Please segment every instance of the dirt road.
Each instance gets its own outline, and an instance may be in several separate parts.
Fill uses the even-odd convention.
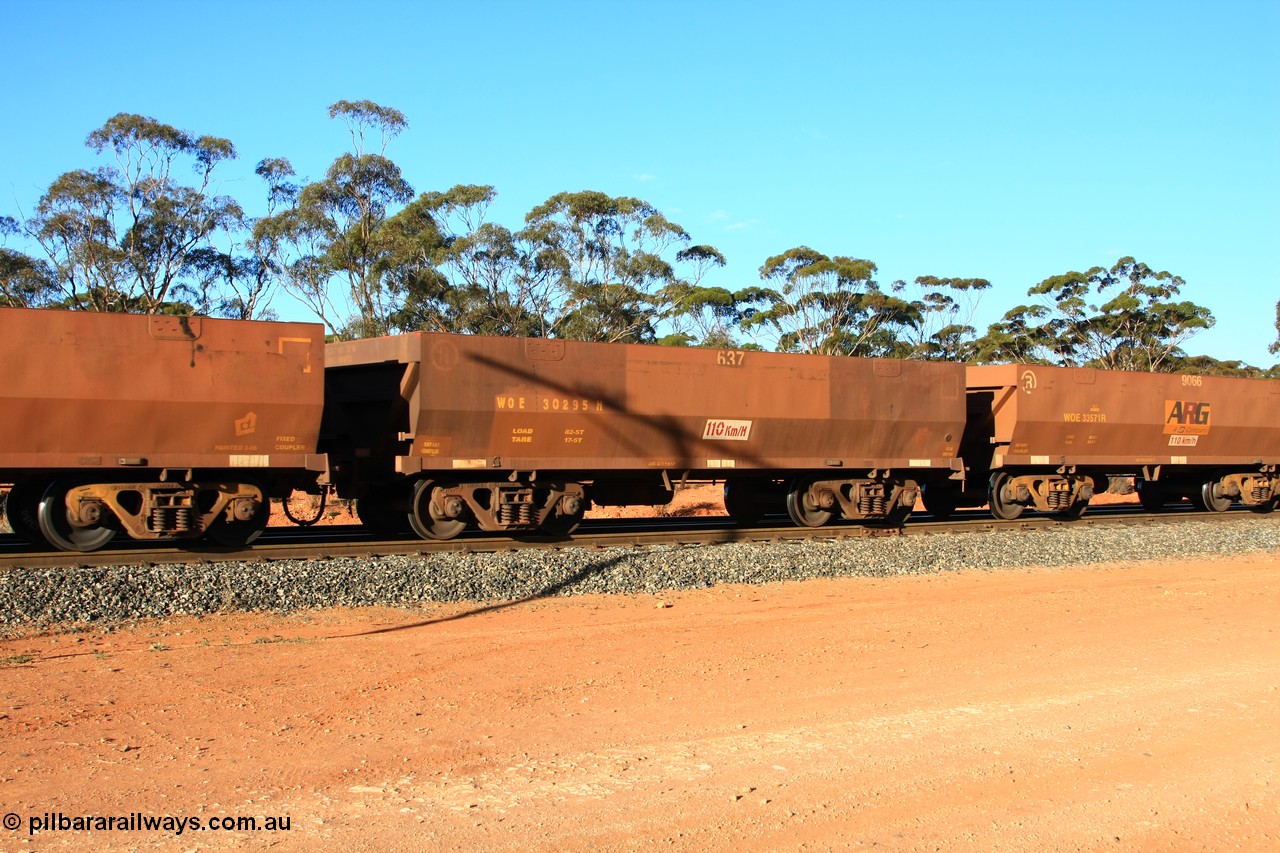
[[[553,599],[511,606],[322,612],[288,617],[244,615],[147,623],[113,632],[29,636],[0,642],[0,811],[16,815],[20,829],[0,831],[2,849],[115,848],[205,849],[251,844],[283,849],[576,849],[662,847],[678,849],[1093,850],[1272,850],[1280,842],[1280,554],[1232,561],[840,580],[706,590],[655,597]],[[58,830],[62,819],[107,815],[288,818],[289,830]],[[48,814],[51,830],[31,835],[32,819]]]

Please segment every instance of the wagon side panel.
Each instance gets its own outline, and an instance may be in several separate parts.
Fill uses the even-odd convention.
[[[747,352],[550,341],[423,335],[417,389],[407,394],[416,415],[411,448],[401,467],[435,470],[478,468],[608,471],[670,469],[709,471],[722,468],[771,469],[929,465],[951,466],[963,426],[963,367]]]
[[[318,325],[221,320],[193,317],[114,315],[68,311],[0,309],[0,357],[12,367],[0,393],[6,417],[0,421],[0,469],[12,472],[38,468],[300,468],[315,454],[323,399],[323,332]]]
[[[982,398],[978,410],[989,404],[993,412],[985,428],[995,449],[995,465],[1082,465],[1117,469],[1159,465],[1210,465],[1275,464],[1280,458],[1280,428],[1276,416],[1280,403],[1280,381],[1162,374],[1040,366],[969,367],[969,396]]]

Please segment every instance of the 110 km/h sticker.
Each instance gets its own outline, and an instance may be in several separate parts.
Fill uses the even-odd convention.
[[[753,421],[747,420],[707,419],[702,438],[708,440],[722,440],[745,441],[749,439]]]

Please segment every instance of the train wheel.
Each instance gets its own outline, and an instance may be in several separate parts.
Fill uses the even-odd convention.
[[[452,518],[444,514],[431,499],[432,492],[436,484],[429,480],[420,480],[414,485],[409,516],[409,524],[415,534],[424,539],[445,540],[454,538],[466,528],[467,522],[461,518]]]
[[[303,494],[310,498],[306,513],[295,514],[291,506],[295,494],[299,494],[298,490],[294,490],[281,501],[282,510],[287,519],[296,526],[308,527],[317,523],[322,516],[325,508],[328,490],[323,488],[318,495]]]
[[[1151,481],[1143,480],[1138,482],[1138,493],[1141,506],[1149,512],[1156,512],[1162,509],[1167,502],[1167,494],[1162,487]]]
[[[1219,495],[1218,491],[1219,481],[1215,480],[1209,480],[1202,485],[1197,502],[1205,510],[1213,512],[1224,512],[1232,505],[1232,499],[1228,496]]]
[[[5,517],[14,533],[23,539],[33,544],[44,545],[48,544],[41,531],[38,518],[40,501],[44,488],[38,484],[18,483],[11,488],[5,502]]]
[[[786,506],[789,517],[799,526],[818,527],[825,525],[834,516],[832,511],[822,509],[814,504],[809,495],[808,483],[798,480],[793,483],[786,496]]]
[[[65,551],[89,552],[101,548],[114,538],[116,531],[102,523],[79,527],[71,524],[66,503],[67,494],[73,486],[65,482],[55,482],[46,489],[39,503],[37,515],[40,532],[51,545]]]
[[[1011,479],[1007,473],[998,472],[992,475],[988,492],[988,502],[991,513],[998,519],[1011,520],[1018,518],[1023,512],[1025,507],[1008,499],[1006,495],[1008,483]]]
[[[206,538],[217,544],[228,547],[244,547],[257,540],[268,525],[270,517],[270,503],[266,498],[258,502],[250,518],[230,520],[221,518],[211,525],[205,534]]]
[[[569,512],[553,511],[539,527],[542,531],[552,536],[568,536],[578,527],[582,520],[586,509],[585,500],[574,496],[564,496],[559,501],[561,511],[567,507],[574,511]],[[569,503],[565,503],[572,497],[573,501]]]
[[[726,511],[733,521],[740,525],[747,526],[759,523],[764,514],[764,506],[756,490],[749,481],[726,481],[723,488],[723,500]]]

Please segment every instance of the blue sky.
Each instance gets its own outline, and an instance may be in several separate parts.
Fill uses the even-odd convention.
[[[83,139],[118,111],[145,114],[189,131],[229,138],[240,156],[222,172],[222,190],[249,206],[261,195],[251,168],[265,156],[286,156],[303,176],[317,177],[349,143],[343,124],[327,119],[328,104],[366,98],[403,111],[411,126],[387,151],[419,193],[463,183],[493,184],[500,194],[492,218],[515,229],[527,211],[556,192],[589,189],[646,199],[729,260],[716,282],[732,288],[755,283],[764,259],[798,245],[875,261],[881,284],[927,275],[989,278],[976,320],[980,329],[1026,298],[1027,288],[1052,275],[1111,263],[1126,254],[1186,279],[1183,296],[1211,308],[1219,323],[1187,344],[1187,351],[1269,366],[1280,280],[1280,0],[1205,2],[648,2],[299,3],[228,0],[212,4],[4,0],[6,108],[0,121],[0,214],[22,217],[59,173],[98,164]],[[273,306],[288,319],[310,319],[282,293]]]

